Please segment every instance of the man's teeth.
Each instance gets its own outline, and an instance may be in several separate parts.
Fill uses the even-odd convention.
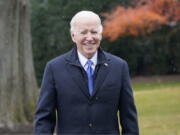
[[[93,44],[84,44],[87,46],[91,46],[95,44]]]

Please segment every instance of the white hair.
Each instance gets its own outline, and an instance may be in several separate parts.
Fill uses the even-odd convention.
[[[101,23],[101,19],[100,19],[99,15],[98,15],[95,13],[91,11],[81,11],[77,13],[72,17],[70,24],[70,31],[71,33],[74,32],[75,27],[74,29],[77,19],[78,21],[79,17],[85,17],[92,16],[96,16],[98,20],[100,23],[99,28],[98,26],[98,31],[101,32],[103,31],[103,27]]]

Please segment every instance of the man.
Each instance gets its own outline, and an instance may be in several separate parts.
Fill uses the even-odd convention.
[[[58,57],[47,63],[42,83],[35,119],[35,133],[38,135],[49,134],[53,135],[55,125],[57,129],[57,134],[62,135],[91,135],[95,134],[108,135],[120,135],[119,124],[120,123],[122,130],[122,135],[139,135],[137,117],[129,75],[127,63],[120,58],[105,52],[99,47],[102,36],[102,32],[103,28],[99,16],[91,11],[79,11],[72,19],[70,24],[71,28],[71,36],[73,41],[76,45],[70,52]],[[120,122],[118,122],[118,114],[120,117]]]

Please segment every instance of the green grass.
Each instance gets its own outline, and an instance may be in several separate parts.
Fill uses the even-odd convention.
[[[138,87],[139,88],[135,90],[139,90],[141,91],[135,91],[135,100],[138,112],[139,119],[140,133],[142,135],[180,135],[180,85],[175,82],[176,83],[166,84],[165,83],[150,85],[146,86],[146,85],[142,86],[142,88]],[[143,88],[144,91],[142,91]],[[162,86],[165,85],[167,86]]]
[[[158,82],[144,83],[134,83],[132,84],[133,88],[135,91],[144,90],[151,90],[158,89],[169,88],[179,86],[180,88],[180,81],[172,81],[174,82],[170,81],[168,82]]]

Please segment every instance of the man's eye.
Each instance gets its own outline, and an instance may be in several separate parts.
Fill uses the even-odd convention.
[[[97,31],[93,31],[90,33],[94,34],[97,34]]]
[[[84,31],[79,33],[82,34],[83,34],[83,35],[87,33]]]

